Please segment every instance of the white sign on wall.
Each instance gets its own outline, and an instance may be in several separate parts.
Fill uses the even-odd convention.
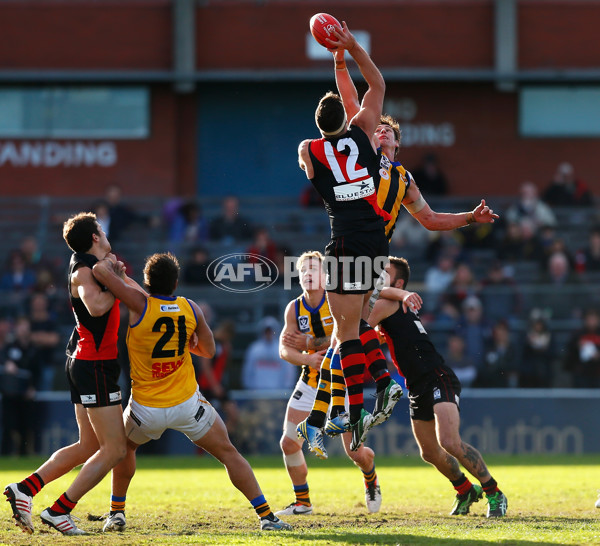
[[[117,162],[117,151],[115,142],[108,141],[92,142],[77,141],[73,142],[39,141],[34,142],[26,141],[0,141],[0,167],[6,166],[21,167],[42,167],[46,168],[63,167],[113,167]]]
[[[389,114],[399,122],[402,133],[402,140],[401,144],[403,148],[418,146],[429,146],[450,147],[454,145],[456,140],[455,127],[453,123],[445,122],[435,124],[426,122],[416,123],[412,121],[416,116],[417,112],[417,102],[410,98],[402,98],[400,99],[385,99],[383,111]]]

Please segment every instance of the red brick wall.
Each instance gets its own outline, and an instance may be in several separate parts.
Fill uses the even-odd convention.
[[[140,70],[169,69],[172,63],[171,30],[171,9],[169,0],[151,0],[147,2],[122,2],[107,0],[101,2],[69,1],[18,0],[0,3],[0,67],[20,69],[136,69]]]
[[[172,5],[170,0],[102,0],[8,0],[0,3],[0,71],[13,69],[166,70],[172,69]],[[436,148],[447,171],[461,175],[452,177],[453,193],[474,193],[484,183],[489,194],[513,192],[524,177],[544,185],[559,161],[570,160],[583,178],[597,184],[597,139],[520,139],[517,132],[517,94],[496,92],[492,85],[472,84],[457,85],[445,84],[412,85],[389,82],[387,96],[413,94],[418,99],[421,121],[450,120],[456,129],[456,145]],[[196,95],[175,95],[169,85],[152,86],[152,128],[149,140],[116,141],[118,163],[110,168],[58,167],[53,168],[0,166],[0,183],[3,194],[99,194],[108,182],[120,182],[128,194],[190,194],[195,192]],[[367,2],[331,1],[326,9],[358,30],[371,32],[373,58],[383,69],[408,67],[493,68],[493,27],[494,5],[492,0],[375,0]],[[299,1],[295,2],[237,2],[197,3],[197,70],[244,69],[295,69],[330,68],[330,64],[305,58],[305,39],[311,14],[323,10],[322,2]],[[600,26],[600,0],[519,0],[518,5],[518,43],[520,68],[598,67],[597,33]],[[404,163],[414,164],[426,147],[416,147],[404,150]]]

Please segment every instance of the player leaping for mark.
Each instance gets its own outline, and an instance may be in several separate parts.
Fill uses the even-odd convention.
[[[275,514],[280,516],[313,514],[313,506],[310,499],[307,479],[308,471],[302,448],[305,438],[299,438],[296,429],[299,424],[304,422],[315,401],[315,396],[329,396],[329,385],[333,393],[333,415],[325,428],[331,435],[347,431],[348,415],[345,410],[345,387],[343,374],[339,365],[339,355],[334,356],[338,361],[337,368],[330,371],[329,364],[333,349],[324,358],[324,349],[329,345],[333,328],[333,322],[326,296],[322,253],[310,250],[299,257],[296,264],[303,293],[287,305],[285,313],[285,325],[280,337],[280,356],[292,364],[302,367],[301,375],[288,402],[280,444],[283,452],[285,465],[293,485],[295,501]],[[351,434],[345,433],[342,438],[346,453],[363,474],[366,502],[369,512],[378,512],[381,504],[381,494],[375,469],[373,450],[362,445],[355,451],[350,451]],[[321,458],[326,458],[321,430],[319,438],[312,438],[313,451]],[[317,385],[324,388],[317,394]],[[330,402],[327,398],[325,412]]]

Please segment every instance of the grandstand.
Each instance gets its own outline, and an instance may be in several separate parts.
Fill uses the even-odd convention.
[[[19,245],[24,236],[32,235],[36,237],[45,258],[56,266],[58,295],[68,304],[62,283],[70,254],[62,238],[62,221],[75,212],[88,209],[95,199],[40,196],[36,198],[0,198],[0,227],[5,235],[0,240],[0,252],[5,256]],[[580,327],[579,312],[572,311],[600,304],[600,293],[595,289],[598,273],[587,273],[581,277],[582,284],[561,288],[561,298],[554,298],[556,288],[540,283],[540,265],[536,262],[519,262],[514,264],[514,277],[522,297],[521,313],[511,323],[511,333],[519,340],[525,330],[531,309],[545,306],[544,302],[556,301],[549,323],[558,346],[563,348],[572,333]],[[282,319],[286,304],[297,294],[298,290],[287,291],[279,283],[260,292],[233,294],[211,286],[180,286],[180,292],[196,300],[208,303],[215,312],[217,320],[232,319],[236,325],[233,360],[229,374],[231,387],[239,387],[239,372],[246,348],[256,335],[256,325],[266,314]],[[296,198],[276,197],[271,198],[241,197],[240,210],[253,226],[267,226],[276,243],[296,256],[308,249],[323,249],[329,230],[327,215],[321,207],[307,208],[300,206]],[[155,252],[175,251],[183,266],[194,243],[169,243],[165,221],[151,224],[132,224],[113,248],[129,265],[134,277],[141,282],[141,273],[145,257]],[[597,210],[593,207],[585,209],[556,209],[561,237],[568,241],[568,247],[574,250],[584,245],[590,228],[597,220]],[[409,248],[395,248],[394,253],[408,256],[411,261],[412,275],[411,288],[420,292],[425,300],[428,296],[423,284],[424,272],[433,264]],[[145,217],[163,218],[164,199],[157,197],[127,198],[127,204]],[[466,258],[478,279],[482,279],[490,262],[496,258],[494,248],[470,249]],[[472,206],[474,199],[466,197],[444,197],[430,200],[434,210],[459,211]],[[447,336],[453,328],[446,323],[438,323],[434,320],[427,326],[433,339],[443,351]],[[219,214],[221,199],[214,197],[199,200],[208,221]],[[202,242],[212,259],[231,252],[233,248],[214,241]],[[19,311],[20,302],[2,299],[3,313],[15,316]],[[504,196],[487,199],[501,213],[511,202],[511,197]],[[72,328],[72,316],[63,313],[61,328],[65,341]],[[557,387],[567,378],[557,369]],[[235,245],[234,250],[243,252],[249,243]],[[494,288],[502,295],[505,288]]]

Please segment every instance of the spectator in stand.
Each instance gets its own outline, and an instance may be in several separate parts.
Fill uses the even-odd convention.
[[[268,229],[264,227],[258,227],[255,232],[252,244],[247,248],[246,253],[263,257],[276,264],[281,259],[281,255],[278,254],[278,246],[272,239]],[[270,277],[271,268],[260,259],[253,256],[248,257],[248,262],[252,264],[258,264],[254,267],[260,266],[263,277]],[[255,275],[259,272],[257,268],[252,271]]]
[[[446,288],[443,300],[457,308],[461,307],[463,302],[470,296],[478,296],[480,288],[478,283],[470,266],[465,263],[459,263],[455,269],[454,276],[451,282]]]
[[[566,319],[575,317],[584,303],[582,293],[576,289],[579,285],[579,279],[572,269],[567,256],[564,252],[558,251],[551,255],[546,268],[542,273],[539,281],[546,286],[543,294],[545,306],[552,310],[552,319]]]
[[[491,336],[491,329],[484,315],[482,303],[476,296],[469,296],[462,302],[462,314],[457,324],[456,333],[464,339],[466,355],[473,361],[479,370],[483,364],[483,360],[486,350],[486,346]]]
[[[113,244],[121,239],[123,233],[133,224],[137,222],[149,225],[153,225],[154,221],[140,214],[127,205],[122,202],[122,188],[117,184],[109,184],[105,191],[105,200],[108,206],[110,222],[109,227],[109,231],[106,231],[108,238]]]
[[[251,244],[247,249],[246,252],[264,257],[274,262],[277,260],[277,253],[278,247],[271,237],[269,230],[265,227],[260,226],[255,230],[253,240]]]
[[[508,387],[513,388],[518,386],[519,377],[518,374],[520,358],[521,356],[518,351],[516,345],[512,342],[509,327],[506,321],[502,320],[495,323],[492,332],[492,337],[486,349],[482,365],[478,371],[477,377],[473,386],[480,388],[504,388]]]
[[[2,413],[3,417],[1,455],[31,455],[35,453],[34,438],[35,426],[33,406],[33,401],[36,391],[36,382],[39,377],[39,366],[40,362],[37,351],[31,339],[30,321],[25,317],[20,317],[15,321],[14,332],[14,339],[7,344],[0,358],[0,368],[2,372],[0,380],[0,392],[2,396]]]
[[[182,279],[183,283],[190,285],[208,285],[210,282],[208,276],[208,267],[210,263],[210,257],[205,247],[197,246],[192,248],[187,263],[184,265]]]
[[[223,243],[223,244],[232,245],[241,241],[246,241],[252,237],[252,228],[249,221],[239,214],[239,201],[237,197],[233,196],[226,196],[222,203],[222,214],[216,217],[211,221],[209,231],[211,240]]]
[[[108,234],[110,230],[111,218],[110,220],[109,204],[104,200],[98,200],[91,207],[92,211],[96,216],[98,222],[102,228],[105,233]]]
[[[444,356],[445,364],[453,370],[460,381],[463,387],[470,387],[477,376],[477,367],[472,359],[466,354],[465,347],[465,341],[460,335],[452,334],[448,337],[446,354]]]
[[[570,261],[568,256],[564,251],[558,250],[549,255],[546,270],[542,273],[541,282],[545,284],[550,284],[557,287],[576,284],[578,283],[578,279],[572,270]]]
[[[27,266],[24,255],[18,248],[10,252],[7,261],[7,265],[5,271],[0,278],[0,292],[5,302],[13,306],[17,312],[22,311],[22,307],[25,299],[32,290],[36,282],[36,275],[32,268]]]
[[[198,357],[199,361],[199,370],[197,374],[197,380],[201,391],[208,400],[223,414],[226,426],[230,435],[234,433],[237,426],[239,414],[237,405],[229,398],[227,386],[227,370],[233,350],[232,343],[235,333],[235,323],[231,320],[223,320],[213,331],[216,349],[213,358]]]
[[[514,279],[506,274],[506,271],[501,262],[495,261],[490,264],[486,276],[481,282],[481,288],[480,295],[487,320],[494,322],[504,318],[510,322],[518,318],[521,308],[521,297]]]
[[[514,222],[519,223],[524,217],[530,220],[535,224],[536,230],[542,226],[556,226],[557,222],[555,214],[549,206],[539,199],[538,190],[537,186],[533,182],[527,181],[521,185],[519,201],[510,206],[506,212],[505,218],[507,222]]]
[[[209,237],[209,225],[207,220],[203,217],[201,206],[194,200],[188,200],[180,205],[171,220],[168,226],[168,233],[169,241],[173,243],[193,243],[206,242]]]
[[[33,236],[25,236],[21,241],[20,245],[20,249],[24,257],[27,266],[33,269],[37,268],[38,264],[40,264],[42,260],[42,256],[37,239]]]
[[[52,390],[53,388],[56,369],[55,352],[61,341],[56,315],[51,311],[48,296],[42,292],[34,292],[31,296],[29,304],[29,316],[31,331],[31,340],[37,351],[39,359],[40,375],[38,383],[39,388],[43,390]]]
[[[552,333],[549,328],[543,311],[538,308],[533,308],[530,314],[530,318],[522,345],[523,349],[519,377],[519,387],[526,388],[548,388],[553,386],[553,378],[554,374],[553,363],[555,359],[555,351]]]
[[[568,343],[564,367],[567,372],[571,374],[574,388],[600,388],[600,312],[594,308],[586,309],[583,319],[583,328],[575,333],[573,335]]]
[[[424,281],[426,297],[424,299],[424,311],[431,313],[436,311],[439,307],[442,301],[442,296],[452,281],[455,275],[455,262],[453,256],[448,253],[443,253],[437,260],[435,265],[427,269],[424,276]]]
[[[391,247],[395,250],[395,254],[405,256],[413,256],[414,259],[419,260],[425,258],[425,251],[429,243],[431,232],[424,228],[411,214],[400,214],[395,227],[390,243]]]
[[[520,261],[534,261],[541,263],[544,257],[544,246],[536,234],[536,230],[534,222],[527,218],[523,218],[518,222],[509,222],[504,235],[500,240],[497,247],[497,256],[505,264],[514,264]]]
[[[576,264],[576,271],[581,274],[600,272],[600,226],[595,226],[590,232],[589,234],[587,247],[578,251],[575,258]]]
[[[246,351],[242,371],[242,382],[243,388],[252,390],[275,389],[291,389],[297,379],[297,369],[279,357],[279,341],[280,325],[274,317],[268,316],[262,319],[259,324],[259,338],[251,344]]]
[[[569,162],[562,162],[558,166],[553,178],[542,197],[545,202],[554,207],[577,206],[593,206],[593,196],[585,182],[576,177],[574,168]]]
[[[440,167],[438,157],[431,152],[424,155],[421,163],[412,173],[414,178],[418,183],[419,189],[424,196],[441,195],[446,195],[448,192],[448,184],[446,176]]]
[[[428,261],[435,262],[440,255],[444,254],[451,255],[458,262],[463,256],[464,235],[462,233],[463,230],[450,230],[448,231],[439,231],[430,233],[429,243],[427,247],[425,256]]]

